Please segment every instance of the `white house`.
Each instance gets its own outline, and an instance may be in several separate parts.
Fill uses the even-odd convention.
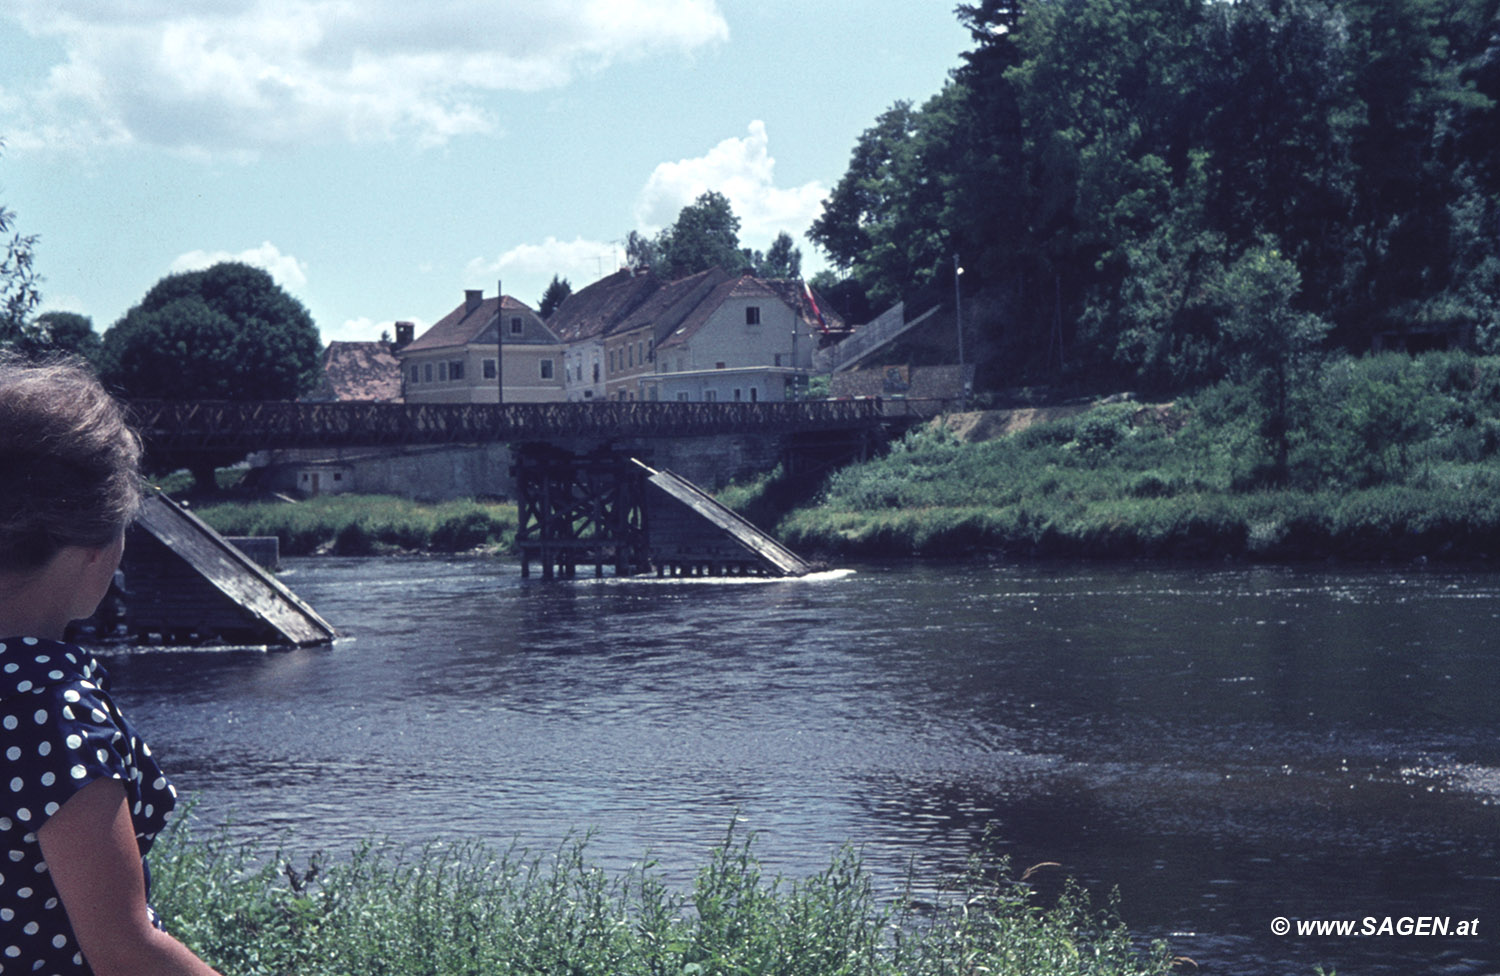
[[[621,270],[570,294],[547,320],[548,327],[564,346],[563,363],[563,398],[574,402],[606,399],[609,395],[607,382],[608,362],[605,346],[605,336],[639,308],[662,284],[648,271]]]
[[[792,399],[811,368],[813,352],[830,327],[826,311],[820,318],[803,285],[798,281],[761,279],[746,275],[722,281],[705,295],[688,316],[655,342],[654,372],[639,379],[640,398],[650,400],[759,402]],[[834,321],[837,329],[843,329],[842,321]]]

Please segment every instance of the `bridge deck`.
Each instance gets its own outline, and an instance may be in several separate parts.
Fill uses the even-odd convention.
[[[150,449],[165,453],[250,451],[280,448],[542,441],[577,438],[613,439],[698,436],[727,433],[804,431],[874,427],[882,422],[881,402],[870,400],[714,403],[694,402],[606,402],[515,404],[412,404],[357,402],[308,403],[275,401],[246,402],[137,400],[130,403],[131,417]]]

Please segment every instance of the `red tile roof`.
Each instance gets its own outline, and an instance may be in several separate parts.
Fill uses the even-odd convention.
[[[547,324],[563,343],[569,343],[597,337],[611,331],[635,311],[662,285],[653,273],[622,270],[599,280],[569,295],[547,320]]]
[[[399,401],[402,396],[401,368],[387,341],[331,341],[324,352],[322,372],[317,387],[303,399],[316,402],[339,401]]]
[[[494,324],[497,311],[497,299],[482,299],[472,310],[466,300],[405,347],[403,351],[421,351],[449,347],[464,346],[483,339],[485,330]],[[529,306],[510,296],[503,296],[503,307],[505,312],[523,312],[528,319],[535,319],[534,325],[541,321]]]

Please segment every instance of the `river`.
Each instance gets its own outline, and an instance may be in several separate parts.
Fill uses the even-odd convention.
[[[108,658],[116,695],[205,821],[256,834],[275,827],[292,851],[346,851],[368,837],[410,842],[462,838],[551,852],[572,832],[592,829],[592,859],[614,869],[653,856],[673,881],[686,883],[737,814],[769,871],[802,876],[826,867],[840,844],[858,844],[879,883],[893,886],[909,867],[933,884],[975,853],[1010,856],[1016,868],[1053,860],[1102,900],[1116,887],[1126,923],[1215,974],[1311,973],[1318,963],[1344,974],[1500,973],[1500,574],[1439,568],[1173,567],[1025,564],[861,565],[803,580],[523,580],[515,563],[475,559],[290,559],[284,580],[346,635],[329,647],[293,651],[140,649]],[[1274,936],[1273,918],[1383,921],[1428,917],[1478,924],[1479,936]]]

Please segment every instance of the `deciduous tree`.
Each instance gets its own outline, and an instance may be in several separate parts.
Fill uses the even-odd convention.
[[[101,361],[103,378],[128,396],[179,399],[292,399],[308,391],[315,383],[321,359],[321,341],[310,314],[303,305],[280,288],[266,271],[238,263],[222,263],[206,270],[168,276],[157,283],[140,302],[105,333]]]

